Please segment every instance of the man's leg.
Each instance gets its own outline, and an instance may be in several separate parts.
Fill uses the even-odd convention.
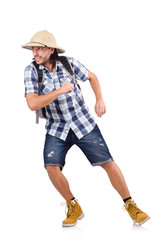
[[[50,179],[55,188],[56,188],[66,201],[72,199],[74,197],[70,190],[68,181],[67,180],[63,174],[62,173],[59,167],[57,166],[47,166],[46,169],[48,173]]]
[[[125,198],[125,204],[124,206],[127,211],[134,222],[139,224],[140,225],[147,221],[147,220],[151,218],[144,212],[139,209],[136,204],[135,202],[130,199],[126,201],[127,198],[130,198],[130,194],[127,186],[125,180],[121,171],[115,162],[114,161],[103,165],[102,166],[105,171],[106,171],[113,186],[123,199],[124,200]]]
[[[130,193],[126,184],[125,180],[121,171],[117,165],[113,160],[112,162],[110,162],[106,164],[101,165],[101,168],[102,166],[105,171],[106,171],[113,186],[120,195],[122,198],[123,199],[129,198],[130,197]]]
[[[74,197],[71,192],[69,186],[69,184],[67,180],[63,174],[58,166],[47,166],[46,168],[51,181],[55,187],[64,198],[66,200],[67,208],[68,208],[67,217],[62,223],[62,226],[65,227],[70,227],[76,225],[77,221],[83,218],[84,216],[83,212],[81,208],[76,199],[72,200]]]

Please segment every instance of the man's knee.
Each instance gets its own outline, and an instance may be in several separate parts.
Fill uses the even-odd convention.
[[[60,171],[60,167],[59,166],[55,166],[49,165],[50,166],[46,166],[46,171],[47,169],[48,174],[52,174],[57,172]]]
[[[107,171],[108,170],[113,170],[115,167],[115,162],[113,161],[110,162],[102,165],[100,166]]]

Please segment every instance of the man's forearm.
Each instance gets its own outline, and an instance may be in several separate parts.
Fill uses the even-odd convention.
[[[95,74],[91,72],[89,72],[88,79],[90,82],[91,86],[96,98],[96,102],[97,101],[103,100],[101,89],[99,81]]]
[[[44,107],[48,105],[53,101],[60,95],[59,90],[58,88],[57,90],[55,90],[45,95],[29,94],[26,96],[27,102],[27,103],[29,107],[32,111],[43,108]]]
[[[105,104],[103,100],[101,89],[98,79],[95,74],[94,74],[91,72],[89,72],[88,77],[89,80],[92,88],[96,97],[95,111],[98,117],[102,117],[103,114],[105,114],[106,110]]]

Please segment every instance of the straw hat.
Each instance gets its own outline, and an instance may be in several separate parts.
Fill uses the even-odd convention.
[[[32,50],[33,47],[43,47],[56,48],[58,53],[64,53],[65,51],[64,49],[58,46],[57,47],[56,41],[54,36],[46,30],[42,30],[44,31],[40,31],[34,34],[29,43],[28,43],[24,45],[22,45],[22,48],[26,48],[27,49]]]

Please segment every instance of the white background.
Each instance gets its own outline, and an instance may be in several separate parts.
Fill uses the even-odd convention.
[[[22,1],[18,0],[12,1],[6,1],[1,4],[1,12],[0,16],[1,28],[0,44],[1,48],[0,62],[1,70],[1,92],[0,96],[1,112],[0,137],[1,135],[0,200],[1,239],[6,240],[14,239],[18,240],[41,239],[49,240],[53,239],[58,240],[64,239],[68,240],[105,239],[158,239],[158,185],[159,181],[158,172],[159,155],[158,150],[159,137],[158,90],[159,68],[159,2],[154,0],[97,0],[68,0]],[[122,200],[112,187],[104,171],[100,167],[92,168],[82,153],[77,147],[73,147],[67,155],[67,162],[63,172],[68,179],[72,190],[83,209],[85,217],[76,227],[62,230],[61,223],[65,217],[64,208],[59,205],[64,200],[53,187],[43,166],[43,147],[45,135],[44,120],[41,120],[40,125],[35,125],[35,114],[28,109],[24,96],[24,85],[23,81],[24,69],[32,60],[32,51],[21,49],[21,45],[29,42],[34,32],[46,29],[54,34],[58,45],[66,49],[66,55],[77,59],[98,76],[102,89],[107,108],[107,114],[100,119],[96,118],[97,123],[102,131],[111,153],[124,174],[132,196],[140,208],[146,211],[152,219],[140,228],[134,226],[127,213],[122,210],[123,204]],[[95,117],[94,110],[95,98],[88,83],[81,84],[86,102]]]

